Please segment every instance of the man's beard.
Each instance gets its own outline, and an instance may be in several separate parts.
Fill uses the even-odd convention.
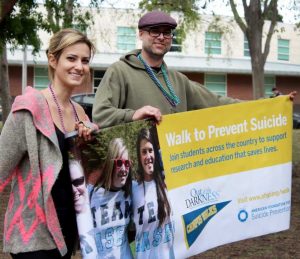
[[[158,53],[153,51],[152,48],[147,46],[148,47],[145,47],[143,48],[146,53],[153,59],[155,60],[159,60],[163,59],[164,55],[170,50],[170,48],[166,48],[161,52],[160,50]]]

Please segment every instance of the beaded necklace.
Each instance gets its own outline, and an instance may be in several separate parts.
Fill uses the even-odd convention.
[[[57,107],[59,117],[60,121],[64,134],[66,134],[67,133],[64,123],[62,111],[55,94],[51,84],[49,84],[49,88],[54,101]],[[70,98],[69,100],[71,105],[73,109],[73,111],[75,122],[80,120],[79,119],[79,118],[74,105],[72,101],[71,100]]]
[[[180,103],[180,99],[179,98],[175,93],[174,89],[170,81],[169,80],[164,64],[162,64],[161,69],[163,76],[164,80],[169,91],[169,92],[165,90],[165,89],[154,73],[152,69],[146,62],[143,58],[142,59],[141,52],[138,56],[138,59],[142,62],[144,66],[146,71],[150,77],[157,86],[161,91],[170,104],[174,107],[175,107]]]

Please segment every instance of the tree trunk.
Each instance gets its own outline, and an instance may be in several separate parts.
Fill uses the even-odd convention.
[[[263,54],[261,50],[262,48],[262,33],[259,28],[254,29],[256,30],[250,30],[249,37],[250,40],[248,40],[249,44],[249,47],[251,55],[252,78],[253,95],[253,99],[257,99],[265,97],[264,96],[264,65]]]
[[[6,16],[7,15],[12,11],[15,4],[16,4],[17,0],[13,0],[5,1],[1,0],[0,3],[0,26],[2,22]]]
[[[270,47],[270,43],[278,17],[278,13],[277,4],[278,0],[265,1],[257,0],[249,0],[251,1],[242,0],[244,10],[245,20],[242,19],[237,10],[236,5],[234,0],[230,0],[230,5],[234,15],[234,18],[237,23],[246,36],[248,41],[251,59],[252,75],[253,99],[257,99],[265,97],[264,76],[264,68],[267,57],[269,53]],[[266,39],[264,49],[262,44],[264,21],[271,17],[269,29],[266,35]],[[263,10],[261,9],[263,4]]]
[[[9,113],[11,109],[11,98],[9,86],[8,67],[6,46],[4,45],[2,49],[3,50],[1,54],[0,65],[0,96],[2,108],[2,119],[3,123],[5,122]]]
[[[252,79],[253,95],[253,99],[258,99],[263,98],[265,94],[264,87],[264,64],[261,63],[263,62],[256,62],[252,60],[251,64],[252,66]]]
[[[253,98],[254,99],[264,98],[264,62],[262,50],[262,42],[264,21],[261,16],[260,1],[256,0],[255,1],[251,1],[249,7],[248,12],[246,18],[248,26],[248,39],[250,52],[251,56],[252,76]]]
[[[253,98],[253,99],[257,99],[265,97],[264,96],[264,65],[265,63],[263,58],[263,54],[261,50],[262,48],[262,32],[261,28],[257,28],[254,30],[250,30],[250,36],[249,45],[251,56],[252,76]]]
[[[63,27],[66,28],[72,27],[73,23],[72,25],[73,19],[73,12],[74,0],[67,0],[65,6],[63,6],[65,15],[64,14],[63,21]]]

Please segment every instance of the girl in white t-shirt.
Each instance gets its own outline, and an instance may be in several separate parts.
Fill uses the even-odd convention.
[[[94,235],[98,252],[98,258],[132,258],[132,256],[127,237],[127,229],[130,221],[132,210],[130,192],[131,194],[131,160],[130,162],[128,151],[122,138],[115,138],[109,143],[106,161],[105,161],[102,174],[94,187],[89,189],[91,202],[91,209],[93,217],[94,231]]]
[[[160,168],[158,154],[156,156],[153,146],[153,139],[149,130],[150,129],[141,129],[138,136],[137,143],[137,156],[138,160],[137,177],[137,183],[133,184],[133,189],[132,193],[133,197],[133,217],[136,229],[136,235],[135,239],[136,249],[136,257],[145,259],[148,258],[154,259],[159,258],[165,259],[174,258],[173,244],[174,238],[174,231],[173,224],[171,220],[171,208],[168,200],[166,187],[164,181],[164,177]]]

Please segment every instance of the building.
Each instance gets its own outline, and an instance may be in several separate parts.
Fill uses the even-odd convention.
[[[172,48],[165,58],[167,64],[170,68],[181,71],[191,79],[201,83],[216,93],[242,99],[252,99],[252,89],[251,64],[248,43],[243,33],[231,17],[223,17],[203,16],[196,30],[188,32],[186,39],[182,42],[175,35]],[[97,48],[97,52],[93,59],[91,66],[92,70],[92,85],[86,89],[82,88],[75,90],[79,93],[95,91],[108,66],[119,59],[121,55],[135,48],[139,48],[141,43],[138,39],[137,23],[141,14],[139,10],[123,9],[111,9],[107,8],[94,13],[95,23],[86,34],[94,41]],[[296,89],[300,94],[300,32],[294,30],[294,25],[279,23],[277,27],[277,31],[272,38],[269,55],[265,67],[265,92],[267,97],[271,92],[271,88],[277,86],[284,94]],[[48,86],[47,67],[47,61],[44,47],[38,56],[33,57],[28,47],[27,54],[27,84],[40,89]],[[15,96],[21,93],[23,51],[20,49],[8,54],[11,95]],[[48,43],[49,35],[44,32],[40,33],[45,47]],[[211,24],[222,28],[223,33],[211,28],[217,28]],[[294,102],[300,104],[299,94]],[[266,21],[265,32],[270,24]]]

